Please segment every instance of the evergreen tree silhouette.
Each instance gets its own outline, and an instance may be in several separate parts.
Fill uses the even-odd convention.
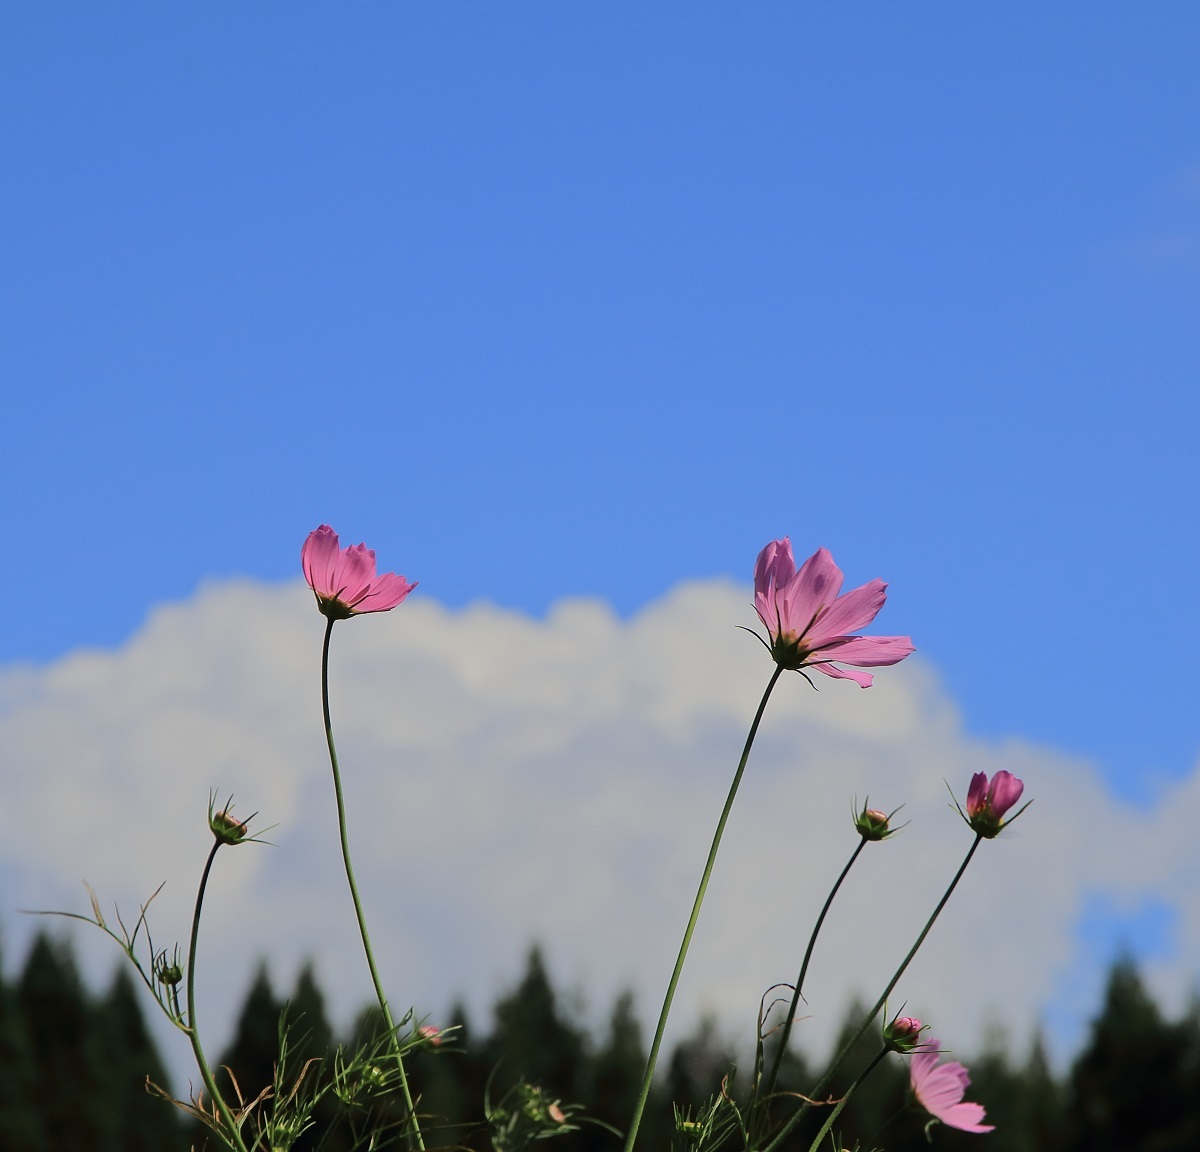
[[[214,1070],[214,1079],[233,1108],[237,1106],[239,1090],[243,1100],[248,1103],[273,1084],[275,1065],[278,1055],[279,1017],[284,1004],[276,998],[265,962],[259,965],[239,1015],[232,1044],[221,1056]],[[256,1110],[268,1111],[272,1105],[269,1099],[259,1104]],[[255,1120],[247,1122],[246,1132],[256,1131]],[[202,1140],[194,1137],[199,1148]]]
[[[1068,1089],[1070,1126],[1066,1147],[1077,1152],[1195,1152],[1193,1121],[1188,1116],[1195,1111],[1194,1083],[1189,1085],[1188,1071],[1196,1062],[1194,1033],[1185,1022],[1176,1026],[1166,1022],[1145,989],[1132,959],[1127,956],[1118,959],[1110,971],[1102,1012],[1092,1025],[1089,1042],[1072,1067]]]
[[[502,1093],[520,1079],[539,1085],[563,1100],[572,1102],[582,1087],[580,1073],[584,1050],[584,1038],[581,1032],[562,1017],[539,948],[535,946],[529,953],[525,975],[514,991],[494,1005],[495,1026],[488,1048],[496,1072],[493,1093]]]
[[[625,991],[618,996],[610,1017],[608,1035],[604,1045],[591,1062],[591,1072],[582,1097],[589,1115],[623,1131],[631,1117],[636,1101],[646,1060],[646,1051],[642,1038],[641,1027],[634,1010],[633,992]],[[584,1143],[590,1149],[602,1149],[620,1146],[617,1140],[602,1127],[585,1128]],[[660,1135],[652,1130],[647,1136]]]
[[[0,1148],[5,1152],[51,1152],[46,1132],[37,1089],[33,1052],[26,1025],[26,1018],[13,989],[0,977]]]
[[[97,1012],[99,1046],[103,1055],[102,1073],[104,1094],[108,1103],[106,1110],[114,1144],[127,1152],[162,1152],[186,1148],[182,1126],[172,1104],[147,1092],[147,1080],[165,1088],[167,1084],[166,1071],[146,1026],[138,1001],[138,991],[126,967],[118,968],[111,985]]]
[[[16,989],[16,1000],[25,1023],[34,1076],[31,1093],[32,1104],[41,1117],[49,1149],[87,1149],[102,1152],[116,1148],[111,1135],[112,1124],[100,1074],[104,1058],[97,1041],[94,1016],[84,991],[69,947],[55,943],[44,933],[34,939]]]

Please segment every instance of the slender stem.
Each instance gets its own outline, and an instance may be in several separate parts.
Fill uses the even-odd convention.
[[[866,837],[860,837],[859,842],[832,888],[826,900],[812,931],[800,969],[787,1018],[784,1023],[779,1044],[774,1056],[771,1071],[763,1094],[764,1099],[768,1098],[775,1088],[782,1061],[787,1048],[802,992],[802,988],[816,941],[828,912],[842,884],[867,842]]]
[[[839,1100],[827,1118],[810,1146],[809,1152],[818,1152],[821,1142],[831,1129],[834,1123],[855,1090],[859,1087],[882,1060],[889,1050],[885,1046],[850,1086],[843,1097]]]
[[[187,1032],[202,1079],[230,1133],[231,1145],[241,1152],[248,1152],[240,1133],[240,1129],[222,1095],[218,1090],[201,1045],[196,1018],[195,995],[195,974],[199,929],[203,900],[208,879],[220,842],[215,839],[203,869],[198,889],[193,916],[186,975],[187,1018],[188,1022]]]
[[[336,799],[342,855],[362,941],[371,977],[386,1027],[392,1037],[401,1088],[409,1116],[408,1141],[410,1149],[414,1147],[422,1152],[425,1148],[395,1031],[395,1026],[378,971],[351,861],[342,784],[332,729],[328,685],[328,664],[330,640],[335,619],[331,617],[327,621],[322,654],[322,704],[328,750],[332,768]]]
[[[977,834],[961,865],[914,944],[856,1033],[845,1045],[811,1093],[812,1098],[819,1098],[841,1063],[870,1027],[924,941],[966,870],[982,838]],[[806,1102],[797,1108],[772,1141],[762,1151],[773,1152],[802,1119],[811,1105]]]
[[[778,664],[762,697],[748,734],[740,760],[715,832],[693,907],[683,938],[677,960],[669,983],[624,1147],[624,1152],[632,1151],[647,1100],[668,1017],[709,881],[726,824],[760,723],[770,696],[784,669]]]

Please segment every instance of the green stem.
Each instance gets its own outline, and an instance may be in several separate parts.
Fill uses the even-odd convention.
[[[409,1116],[408,1137],[409,1147],[424,1152],[425,1147],[407,1078],[393,1020],[377,967],[351,861],[342,785],[331,721],[328,685],[328,664],[330,640],[335,619],[331,617],[327,621],[322,654],[322,699],[325,730],[335,789],[342,855],[362,941],[377,999],[388,1031],[392,1038],[401,1088]]]
[[[920,934],[878,1000],[857,1031],[839,1053],[811,1094],[812,1098],[819,1098],[841,1063],[870,1027],[924,941],[966,870],[982,838],[977,834],[962,863]],[[772,1141],[762,1151],[773,1152],[798,1124],[811,1106],[806,1102],[796,1110]]]
[[[886,1055],[889,1049],[885,1047],[876,1056],[872,1061],[856,1079],[847,1090],[844,1096],[838,1101],[810,1146],[809,1152],[818,1152],[821,1142],[831,1129],[838,1116],[845,1106],[854,1092],[865,1080]]]
[[[218,1090],[201,1045],[196,1018],[195,995],[195,975],[199,928],[203,901],[208,879],[220,842],[216,839],[207,858],[199,884],[193,916],[186,977],[187,1018],[188,1022],[187,1032],[203,1082],[229,1131],[231,1141],[229,1145],[241,1152],[248,1152],[240,1133],[240,1129],[222,1095]]]
[[[784,669],[778,664],[762,697],[747,737],[746,742],[716,829],[690,917],[666,994],[624,1147],[624,1152],[632,1151],[647,1100],[668,1017],[709,881],[726,824],[760,723],[772,691]]]
[[[774,1056],[772,1067],[762,1098],[766,1100],[774,1090],[783,1058],[787,1048],[802,992],[803,985],[815,944],[829,910],[842,884],[867,842],[866,837],[862,837],[832,888],[826,900],[812,931],[800,969],[787,1018],[784,1023],[779,1044]]]

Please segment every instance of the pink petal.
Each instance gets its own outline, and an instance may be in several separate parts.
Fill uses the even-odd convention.
[[[302,568],[307,581],[314,591],[323,596],[327,597],[332,594],[333,575],[339,556],[339,544],[337,535],[329,525],[321,525],[306,538],[301,552]]]
[[[913,1055],[910,1067],[910,1079],[914,1092],[922,1106],[933,1116],[949,1126],[965,1131],[979,1133],[993,1130],[994,1126],[980,1124],[985,1114],[984,1106],[971,1102],[964,1102],[962,1098],[971,1081],[965,1066],[955,1061],[937,1065],[939,1040],[931,1038],[927,1049]]]
[[[896,664],[915,650],[909,637],[889,636],[852,636],[843,643],[819,645],[816,655],[843,663],[864,667],[875,667]]]
[[[1019,799],[1023,791],[1023,781],[1006,770],[1000,770],[993,779],[989,794],[992,810],[997,818],[1002,818],[1005,814]]]
[[[981,811],[986,798],[988,786],[988,780],[985,773],[979,772],[972,776],[966,800],[966,810],[968,815],[973,817]]]
[[[756,561],[754,579],[756,593],[765,593],[769,590],[783,585],[793,577],[796,570],[789,538],[773,541],[763,548]]]
[[[351,607],[368,592],[369,588],[375,577],[375,553],[361,543],[345,549],[342,553],[336,576],[337,583],[336,594],[341,601]]]
[[[873,684],[873,676],[869,673],[840,668],[827,661],[822,661],[804,666],[810,668],[832,678],[839,679],[848,679],[858,683],[860,687],[867,688]]]
[[[408,583],[403,576],[392,573],[385,573],[377,579],[367,594],[357,601],[354,607],[356,613],[388,611],[401,603],[416,586],[416,582]]]
[[[942,1111],[937,1117],[946,1125],[969,1133],[984,1133],[993,1131],[995,1126],[981,1123],[985,1116],[985,1110],[983,1106],[977,1103],[965,1101],[954,1105]]]
[[[778,590],[786,585],[795,575],[796,571],[789,538],[771,542],[761,551],[756,561],[754,578],[756,611],[771,635],[778,635],[780,628],[780,612],[776,605]]]
[[[939,1058],[938,1048],[941,1041],[931,1037],[926,1042],[930,1047],[918,1050],[913,1053],[910,1064],[910,1078],[915,1091],[937,1063]]]
[[[802,636],[807,632],[820,609],[832,607],[841,589],[843,575],[827,549],[819,548],[802,566],[785,587],[778,599],[784,630]]]
[[[822,641],[829,638],[852,634],[869,624],[876,616],[886,600],[886,584],[878,578],[839,597],[834,604],[821,614],[810,633],[810,643],[812,647],[820,647]]]

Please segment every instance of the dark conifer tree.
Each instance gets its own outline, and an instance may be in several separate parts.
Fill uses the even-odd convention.
[[[114,1144],[127,1152],[163,1152],[186,1148],[182,1126],[175,1110],[169,1102],[147,1092],[147,1080],[166,1089],[168,1077],[138,1004],[138,990],[125,967],[120,967],[97,1013],[98,1033],[104,1093],[109,1105],[106,1111]]]
[[[239,1095],[247,1104],[273,1084],[275,1065],[278,1053],[279,1019],[283,1004],[275,997],[266,964],[262,963],[258,968],[239,1015],[232,1044],[221,1056],[214,1070],[214,1079],[233,1107],[237,1106]],[[267,1099],[257,1107],[265,1111],[271,1107]],[[254,1131],[254,1121],[250,1120],[247,1131]]]
[[[4,980],[0,966],[0,1147],[6,1152],[51,1152],[39,1104],[33,1055],[24,1014],[11,987]]]
[[[1145,989],[1131,958],[1118,959],[1110,973],[1102,1011],[1092,1025],[1090,1041],[1073,1066],[1068,1087],[1070,1130],[1066,1147],[1077,1152],[1188,1152],[1197,1147],[1188,1134],[1189,1114],[1195,1107],[1185,1072],[1192,1058],[1191,1041],[1186,1024],[1173,1025],[1165,1021]]]
[[[719,1036],[715,1020],[706,1015],[700,1021],[694,1033],[680,1042],[674,1049],[668,1063],[665,1084],[669,1115],[673,1115],[672,1105],[677,1105],[681,1110],[690,1109],[689,1115],[694,1115],[706,1106],[711,1098],[721,1093],[723,1084],[736,1073],[733,1053]],[[732,1092],[739,1091],[736,1081],[729,1087]],[[674,1133],[673,1121],[669,1131]]]
[[[110,1106],[100,1074],[102,1062],[96,1039],[96,1022],[68,946],[56,944],[44,933],[34,939],[16,990],[16,1000],[24,1020],[33,1066],[32,1102],[41,1117],[49,1149],[87,1149],[102,1152],[117,1148],[111,1141]]]
[[[610,1018],[608,1035],[604,1044],[591,1062],[591,1072],[582,1097],[590,1116],[623,1131],[632,1115],[640,1086],[646,1059],[640,1024],[634,1010],[633,992],[625,991],[618,996]],[[621,1146],[605,1128],[592,1127],[585,1130],[585,1146],[591,1149],[615,1148]]]
[[[285,1087],[289,1090],[302,1078],[305,1085],[314,1083],[328,1085],[332,1076],[333,1034],[326,1012],[324,995],[318,986],[313,966],[307,962],[298,974],[297,983],[286,1005],[288,1037],[287,1082]],[[294,1147],[295,1152],[312,1152],[319,1147],[325,1152],[342,1152],[350,1147],[348,1135],[339,1122],[340,1109],[336,1097],[327,1091],[317,1103],[313,1113],[313,1126],[299,1137]]]
[[[502,1093],[519,1079],[538,1085],[567,1102],[574,1102],[582,1087],[580,1072],[584,1051],[584,1038],[581,1032],[563,1018],[539,948],[534,947],[529,955],[526,973],[518,986],[495,1005],[495,1028],[488,1046],[493,1065],[497,1067],[493,1093]]]

